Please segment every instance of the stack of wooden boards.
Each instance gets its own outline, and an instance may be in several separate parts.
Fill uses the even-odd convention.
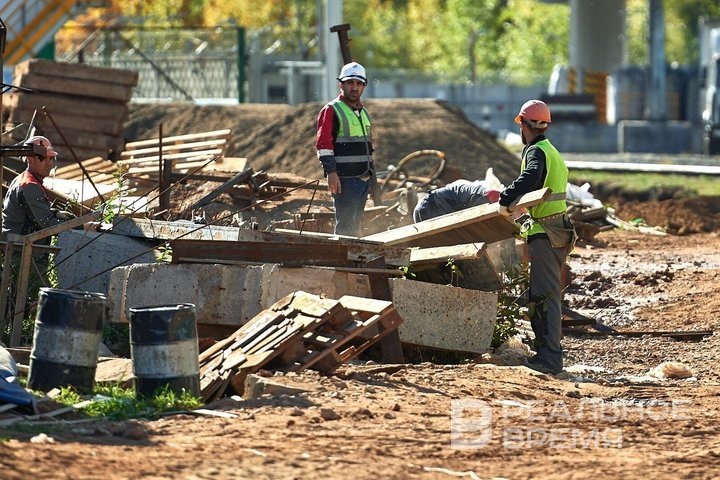
[[[130,70],[94,67],[82,64],[59,63],[46,60],[34,59],[16,65],[13,84],[36,92],[14,90],[3,95],[3,106],[10,110],[9,123],[29,125],[37,109],[34,125],[37,133],[47,136],[58,151],[63,163],[74,160],[70,147],[81,160],[94,157],[109,158],[111,154],[119,155],[124,146],[123,126],[128,114],[128,104],[138,80],[138,73]],[[16,141],[23,140],[28,128],[18,128],[13,136]],[[55,125],[42,111],[45,106]]]
[[[56,169],[54,177],[79,183],[87,180],[84,170],[104,194],[108,190],[99,186],[112,186],[112,192],[119,187],[136,195],[145,195],[158,187],[161,159],[169,160],[172,165],[173,181],[195,172],[216,174],[218,169],[234,169],[238,163],[245,165],[244,159],[231,159],[225,162],[223,157],[230,133],[230,129],[182,135],[150,139],[127,144],[121,155],[121,160],[116,162],[100,157],[81,160],[82,168],[74,162]],[[95,196],[81,202],[90,205],[96,201]],[[217,175],[216,181],[221,181],[230,174]],[[93,190],[90,185],[85,185],[84,190],[89,192]]]
[[[233,334],[202,352],[199,357],[201,390],[202,398],[207,401],[223,396],[230,385],[236,393],[242,393],[246,376],[263,368],[286,371],[300,371],[309,368],[325,373],[329,373],[358,355],[402,324],[403,320],[389,301],[384,301],[346,295],[336,300],[298,291],[283,298],[256,316]]]

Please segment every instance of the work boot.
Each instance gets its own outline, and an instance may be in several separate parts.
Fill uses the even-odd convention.
[[[558,369],[554,369],[545,363],[540,360],[537,355],[533,355],[535,356],[524,358],[523,365],[529,368],[538,372],[552,375],[556,375],[562,372],[562,368]]]

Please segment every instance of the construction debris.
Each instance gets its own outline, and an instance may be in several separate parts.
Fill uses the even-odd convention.
[[[207,401],[223,396],[229,385],[238,395],[243,393],[246,376],[263,368],[284,371],[300,371],[310,368],[328,374],[342,364],[351,360],[382,338],[395,330],[403,321],[390,302],[350,296],[344,296],[338,300],[329,299],[299,291],[285,297],[259,314],[227,338],[215,344],[200,354],[200,376],[202,398]]]

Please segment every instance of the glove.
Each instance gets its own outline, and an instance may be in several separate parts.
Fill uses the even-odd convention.
[[[499,204],[498,205],[498,213],[505,216],[509,216],[512,214],[512,210],[510,209],[506,206]]]
[[[64,211],[56,211],[54,216],[58,219],[66,221],[71,219],[76,218],[74,214],[72,212]]]

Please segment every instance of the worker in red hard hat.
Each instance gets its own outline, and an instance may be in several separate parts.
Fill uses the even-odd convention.
[[[27,168],[11,182],[7,193],[4,199],[2,217],[2,235],[3,239],[10,233],[25,235],[60,223],[74,217],[72,213],[53,209],[42,183],[54,167],[57,157],[57,152],[47,138],[43,136],[34,136],[25,143],[42,146],[45,150],[45,154],[32,154],[26,156]]]
[[[316,141],[317,155],[327,179],[328,191],[332,195],[335,209],[335,233],[339,235],[357,236],[373,173],[371,120],[368,112],[361,100],[367,81],[365,68],[357,62],[352,62],[343,66],[338,77],[339,95],[320,110],[317,120]]]
[[[524,194],[547,187],[553,192],[546,201],[528,209],[530,219],[522,225],[521,233],[527,242],[530,258],[530,299],[531,325],[535,335],[534,346],[537,354],[527,360],[526,366],[542,372],[556,374],[563,370],[563,352],[561,344],[561,271],[567,256],[573,248],[576,237],[573,223],[568,217],[565,197],[568,177],[568,170],[561,156],[545,135],[546,130],[551,122],[550,108],[541,100],[531,100],[522,105],[514,121],[519,124],[524,148],[522,153],[521,172],[511,185],[501,192],[499,202],[499,213],[509,215],[512,211],[513,202]]]

